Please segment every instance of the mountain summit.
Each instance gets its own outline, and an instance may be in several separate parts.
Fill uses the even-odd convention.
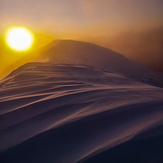
[[[152,70],[123,56],[122,54],[118,53],[106,48],[93,44],[79,41],[65,40],[56,40],[51,43],[46,47],[44,51],[39,57],[37,61],[46,62],[51,62],[55,64],[74,64],[79,65],[77,64],[89,66],[95,68],[114,72],[119,73],[128,77],[130,77],[143,80],[148,80],[148,82],[152,82],[161,83],[162,80],[163,82],[163,75]]]

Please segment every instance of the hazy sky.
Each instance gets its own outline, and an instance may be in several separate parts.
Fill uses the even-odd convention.
[[[163,0],[0,0],[0,40],[4,35],[5,31],[9,28],[15,26],[24,26],[30,29],[36,35],[36,45],[43,46],[55,38],[60,39],[74,39],[93,42],[112,49],[147,65],[158,69],[162,66],[161,70],[163,71],[162,61],[163,57],[163,50],[162,46],[163,40]],[[0,45],[0,51],[4,48]]]
[[[10,25],[20,25],[24,24],[32,28],[39,28],[47,30],[47,29],[57,33],[58,32],[72,32],[75,30],[87,30],[91,28],[98,29],[112,30],[116,28],[120,29],[131,28],[140,28],[157,26],[163,24],[163,0],[0,0],[0,19],[1,25],[3,29]]]

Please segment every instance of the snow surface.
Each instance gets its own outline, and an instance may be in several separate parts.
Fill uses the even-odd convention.
[[[29,163],[44,162],[53,163],[74,163],[88,158],[127,141],[134,139],[134,137],[140,135],[163,125],[163,88],[148,85],[109,71],[103,71],[80,65],[58,65],[50,63],[28,63],[20,68],[10,75],[2,82],[0,92],[0,141],[0,149],[2,153],[1,159],[6,161]],[[149,137],[158,136],[163,134],[162,130],[154,135],[147,135],[144,137]]]
[[[57,41],[54,46],[52,42],[47,51],[40,55],[38,62],[28,63],[20,67],[14,71],[7,77],[0,82],[0,161],[7,163],[65,163],[90,162],[96,163],[96,157],[101,158],[101,155],[109,150],[109,155],[113,151],[115,154],[112,161],[104,160],[101,162],[114,162],[118,163],[121,161],[114,161],[119,158],[123,162],[119,155],[121,153],[133,151],[137,145],[132,145],[128,151],[126,146],[122,148],[121,152],[114,152],[116,147],[125,143],[135,142],[138,139],[144,142],[153,139],[155,145],[158,137],[163,136],[163,88],[157,86],[156,76],[158,80],[157,73],[131,61],[119,54],[108,49],[80,42],[68,41]],[[153,154],[150,148],[150,155],[156,162],[162,159],[161,149],[157,154]],[[137,157],[127,162],[141,162],[146,163],[141,158]],[[144,148],[139,148],[142,154]]]

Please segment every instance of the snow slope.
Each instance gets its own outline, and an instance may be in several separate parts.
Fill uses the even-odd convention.
[[[149,69],[142,65],[128,59],[121,54],[118,53],[106,48],[93,44],[79,41],[65,40],[55,40],[45,48],[45,52],[42,53],[39,57],[37,61],[47,62],[51,62],[57,64],[76,64],[76,65],[80,64],[90,66],[98,69],[107,70],[111,70],[117,73],[119,73],[125,75],[125,76],[134,78],[137,80],[143,80],[152,83],[156,83],[160,85],[163,85],[163,73],[158,73],[150,69]]]
[[[63,54],[59,52],[60,56],[52,56],[53,62],[41,63],[28,63],[11,73],[8,77],[1,81],[0,86],[0,161],[7,163],[64,163],[87,162],[95,162],[103,159],[103,162],[120,162],[124,159],[129,156],[129,152],[135,149],[134,145],[122,144],[138,141],[138,142],[152,139],[155,145],[161,136],[160,145],[161,144],[163,133],[163,88],[158,87],[143,83],[124,76],[116,72],[128,70],[125,66],[130,66],[132,71],[138,72],[133,69],[134,65],[126,65],[122,66],[121,62],[126,60],[121,56],[122,60],[118,62],[118,66],[113,64],[111,70],[101,70],[102,65],[108,69],[116,57],[112,56],[113,61],[103,59],[104,53],[98,54],[102,56],[96,60],[92,57],[87,55],[85,61],[92,64],[88,66],[83,65],[77,57],[75,53],[71,54],[72,57],[76,57],[75,61],[68,58],[64,59],[73,62],[70,64],[54,64],[54,62],[60,62]],[[158,161],[162,160],[162,151],[159,146],[150,146],[150,159],[143,154],[143,157],[137,156],[129,159],[128,162],[149,162],[153,160]],[[47,56],[51,59],[52,51],[57,49],[49,49]],[[142,149],[146,149],[146,144],[137,149],[143,153]],[[106,157],[112,154],[111,161]],[[68,49],[73,47],[65,47],[69,55]],[[93,54],[96,50],[92,47]],[[119,146],[123,146],[121,151]],[[89,67],[93,66],[97,68]]]

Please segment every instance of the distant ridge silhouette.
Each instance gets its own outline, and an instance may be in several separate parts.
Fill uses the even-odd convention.
[[[140,79],[143,80],[147,80],[152,83],[152,82],[156,83],[163,84],[163,73],[159,73],[152,70],[148,68],[125,57],[121,54],[113,51],[109,49],[96,45],[95,44],[78,41],[68,40],[56,40],[52,42],[45,48],[45,50],[39,57],[37,61],[46,62],[51,62],[57,64],[80,64],[93,67],[99,69],[111,71],[125,75],[125,76],[134,78],[138,80]]]

